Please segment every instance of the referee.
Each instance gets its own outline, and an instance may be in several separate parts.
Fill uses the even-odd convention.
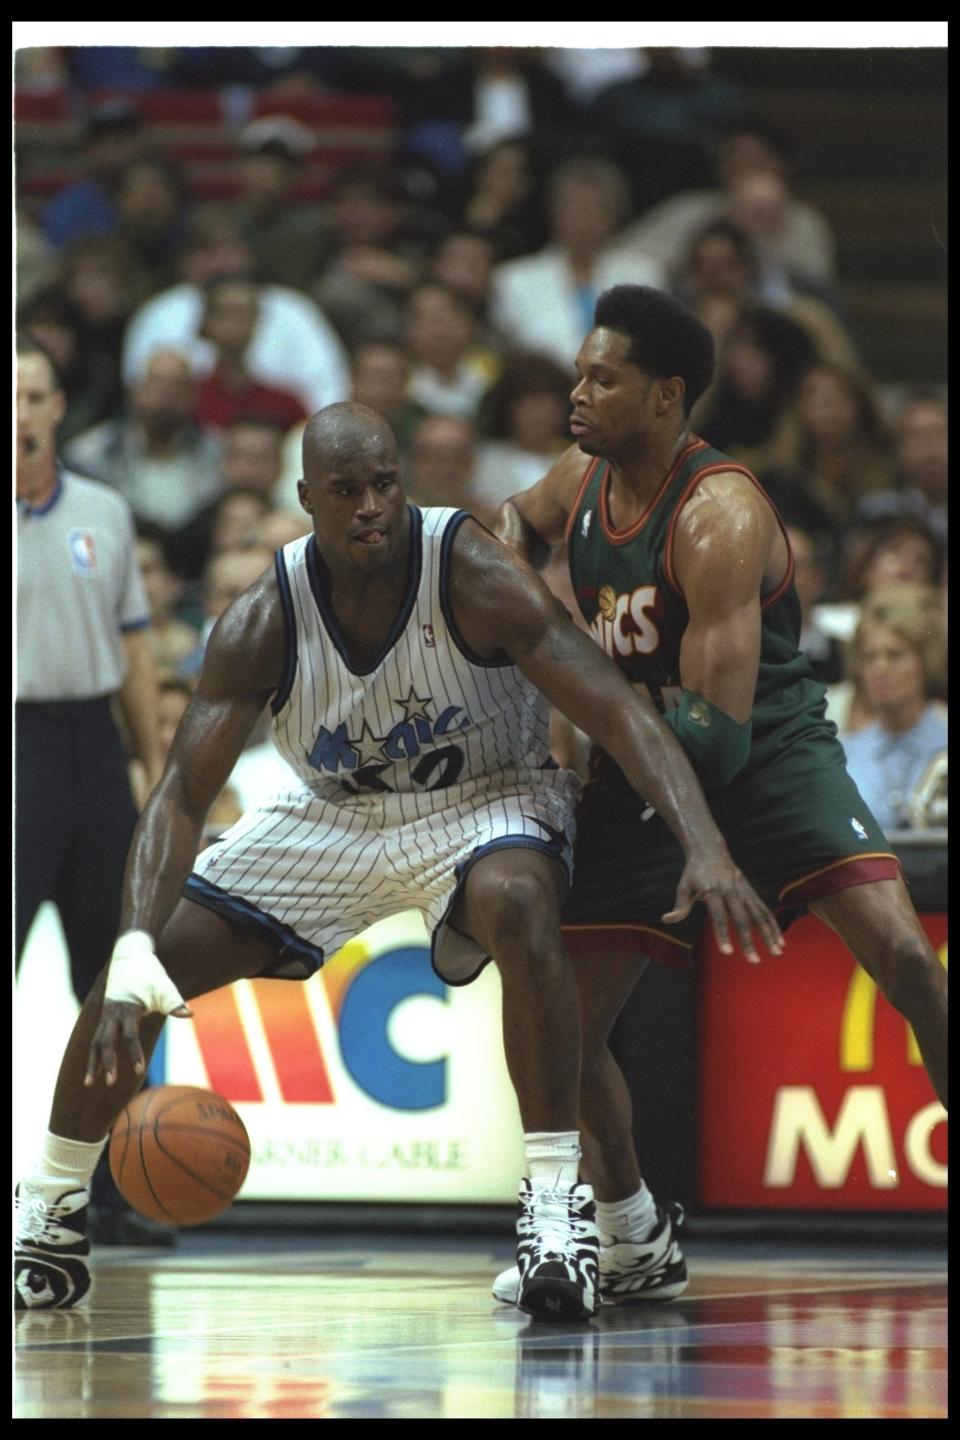
[[[111,709],[117,697],[135,756],[143,763],[152,788],[161,772],[156,733],[156,676],[146,634],[150,615],[137,563],[132,517],[125,500],[108,487],[61,468],[56,459],[56,431],[66,406],[52,359],[36,341],[21,336],[17,344],[17,638],[15,848],[15,915],[17,967],[38,908],[47,900],[56,904],[66,939],[74,993],[82,1004],[110,953],[118,925],[125,860],[137,819],[128,776],[128,758]],[[106,1243],[167,1243],[167,1227],[157,1227],[122,1207],[106,1172],[93,1192],[103,1233],[92,1236]]]

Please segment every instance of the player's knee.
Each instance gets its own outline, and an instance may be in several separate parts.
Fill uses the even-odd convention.
[[[891,948],[888,965],[885,969],[882,986],[887,999],[900,1013],[908,1017],[921,1012],[937,1000],[945,983],[945,976],[935,952],[923,939],[911,935],[895,941]]]
[[[554,890],[530,873],[502,874],[488,879],[474,899],[484,917],[487,931],[495,947],[495,954],[541,949],[546,936],[559,941],[559,910]]]

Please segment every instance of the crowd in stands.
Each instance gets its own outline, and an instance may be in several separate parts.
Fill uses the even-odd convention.
[[[864,788],[885,824],[909,824],[909,786],[946,743],[944,666],[947,445],[946,390],[903,377],[881,387],[866,370],[845,304],[831,222],[795,188],[789,146],[697,50],[311,49],[74,47],[17,53],[17,95],[63,95],[73,119],[73,161],[55,194],[17,191],[16,323],[48,349],[64,385],[68,407],[60,432],[64,464],[117,488],[133,507],[152,611],[164,715],[181,712],[215,617],[267,565],[274,548],[309,530],[296,493],[302,423],[318,407],[351,397],[382,412],[396,432],[412,501],[462,506],[490,525],[503,499],[535,482],[570,442],[568,394],[598,293],[621,281],[667,288],[698,313],[716,340],[717,375],[692,416],[692,429],[755,471],[789,528],[803,613],[803,637]],[[146,118],[151,94],[219,95],[228,139],[217,187],[192,182],[189,161]],[[318,136],[303,97],[380,95],[391,108],[390,146],[316,171]],[[17,124],[18,178],[30,175],[30,125]]]

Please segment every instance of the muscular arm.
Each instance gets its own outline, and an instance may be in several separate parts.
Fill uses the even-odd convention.
[[[697,856],[696,876],[688,875],[686,890],[682,882],[673,919],[698,896],[716,889],[729,905],[737,876],[694,772],[682,748],[658,714],[645,689],[632,687],[616,666],[589,637],[578,630],[526,563],[469,522],[458,533],[452,577],[452,596],[457,622],[468,644],[480,654],[489,656],[501,648],[547,699],[614,755],[630,784],[653,805],[675,835],[688,858]],[[776,925],[752,894],[751,911],[771,945],[778,943]],[[726,939],[724,914],[710,905],[722,945]],[[742,939],[749,934],[749,922],[731,905]],[[744,949],[756,956],[748,938]]]
[[[263,708],[279,684],[283,659],[283,621],[275,578],[271,572],[260,579],[224,613],[211,634],[197,690],[181,722],[160,781],[143,811],[128,857],[121,914],[121,931],[144,930],[156,940],[175,908],[198,851],[207,812],[222,789]]]
[[[779,582],[786,570],[787,550],[771,507],[751,483],[742,476],[731,474],[708,477],[681,512],[674,548],[674,571],[689,608],[689,622],[680,647],[680,674],[683,687],[703,697],[743,725],[752,715],[761,644],[761,592]]]

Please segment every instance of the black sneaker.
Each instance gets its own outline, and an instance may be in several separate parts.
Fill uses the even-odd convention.
[[[90,1275],[87,1260],[91,1246],[86,1234],[89,1197],[86,1189],[65,1190],[57,1196],[56,1190],[34,1188],[26,1181],[16,1192],[15,1285],[14,1290],[15,1310],[72,1308],[83,1300],[90,1288]]]
[[[598,1276],[598,1242],[592,1189],[583,1183],[568,1189],[556,1189],[524,1179],[521,1183],[517,1226],[519,1282],[518,1308],[543,1320],[558,1322],[588,1319],[599,1310]]]

